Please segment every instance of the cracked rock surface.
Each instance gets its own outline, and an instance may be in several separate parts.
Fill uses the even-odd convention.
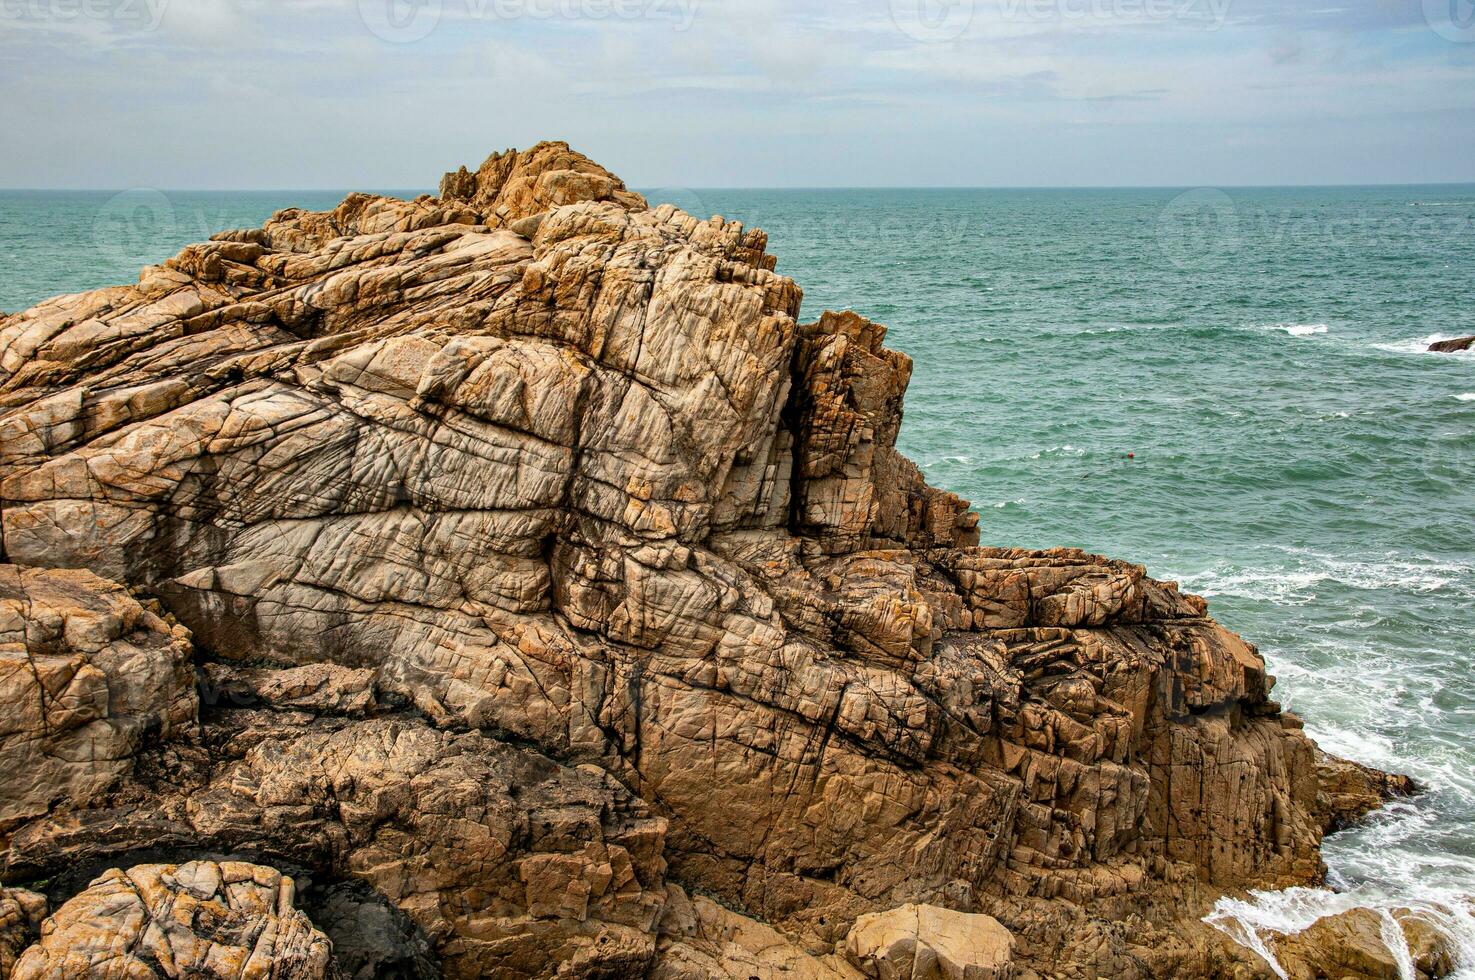
[[[447,976],[848,975],[840,950],[857,918],[913,904],[994,918],[1012,934],[1015,975],[1086,977],[1269,975],[1196,919],[1224,890],[1319,881],[1322,814],[1314,746],[1276,703],[1256,648],[1211,620],[1203,602],[1131,564],[1076,551],[981,548],[978,516],[895,450],[911,360],[884,346],[885,328],[849,311],[801,319],[801,288],[779,273],[762,231],[655,207],[567,145],[549,142],[446,175],[439,196],[403,201],[355,193],[331,212],[281,211],[261,228],[223,233],[143,272],[137,284],[54,299],[0,320],[0,597],[12,612],[0,752],[35,760],[0,816],[7,880],[19,883],[155,847],[242,850],[372,885],[423,930]],[[114,610],[84,629],[47,597],[86,579],[78,608]],[[206,704],[199,727],[187,668],[198,660]]]
[[[273,869],[242,863],[194,862],[182,865],[142,865],[125,872],[113,869],[55,912],[41,928],[41,939],[22,956],[10,976],[15,980],[61,980],[78,976],[138,980],[145,978],[220,978],[226,980],[322,980],[330,975],[330,943],[294,906],[294,882]]]

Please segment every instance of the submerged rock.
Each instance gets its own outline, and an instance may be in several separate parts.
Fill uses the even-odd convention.
[[[1428,349],[1431,352],[1453,353],[1466,351],[1475,347],[1475,336],[1459,338],[1431,343]]]
[[[197,733],[173,693],[144,758],[128,740],[95,781],[42,773],[33,797],[67,804],[20,809],[4,840],[9,881],[144,847],[238,847],[372,885],[424,931],[448,976],[701,975],[700,970],[855,970],[834,955],[860,917],[914,904],[993,915],[1015,933],[1017,966],[1055,976],[1206,976],[1234,954],[1198,918],[1224,889],[1318,882],[1323,821],[1313,744],[1275,702],[1257,650],[1209,618],[1204,602],[1130,564],[1075,551],[981,548],[977,515],[895,450],[911,360],[884,346],[885,328],[851,312],[800,322],[801,289],[777,271],[762,231],[647,204],[607,171],[561,144],[544,144],[447,175],[439,197],[402,201],[356,193],[331,212],[281,211],[260,229],[224,233],[144,272],[136,284],[51,300],[0,320],[0,525],[8,561],[43,568],[81,567],[159,598],[200,648],[209,711]],[[686,932],[661,932],[679,882],[708,896]]]

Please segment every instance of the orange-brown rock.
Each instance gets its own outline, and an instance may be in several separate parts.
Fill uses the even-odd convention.
[[[197,705],[189,633],[145,608],[121,586],[80,569],[49,570],[0,565],[0,843],[21,823],[43,815],[58,804],[82,805],[94,799],[132,769],[135,754],[147,743],[188,732],[196,720]]]
[[[1331,976],[1340,980],[1404,980],[1400,962],[1413,967],[1417,980],[1429,980],[1449,975],[1453,967],[1452,952],[1446,940],[1429,920],[1410,910],[1402,909],[1384,913],[1359,908],[1318,920],[1302,933],[1272,938],[1270,946],[1278,962],[1290,980],[1320,980]]]
[[[1323,814],[1326,831],[1330,833],[1347,827],[1395,799],[1410,797],[1419,791],[1417,785],[1407,776],[1385,773],[1364,765],[1317,752],[1318,803]]]
[[[23,951],[38,939],[41,926],[46,914],[47,902],[44,896],[22,889],[0,888],[0,977],[10,977],[12,969]]]
[[[205,980],[324,980],[331,975],[331,944],[295,906],[294,882],[271,868],[236,862],[200,862],[179,865],[142,865],[126,871],[110,870],[44,922],[40,940],[22,955],[10,974],[11,980],[144,980],[150,978],[195,978]]]
[[[729,936],[784,936],[777,962],[823,962],[863,916],[915,904],[995,917],[1018,936],[1016,968],[1059,976],[1148,976],[1217,969],[1212,937],[1179,953],[1173,921],[1193,923],[1223,889],[1319,881],[1322,820],[1314,746],[1275,702],[1257,650],[1210,619],[1203,602],[1129,564],[1076,551],[981,548],[978,517],[895,450],[911,361],[884,346],[885,329],[851,312],[800,322],[801,289],[777,271],[762,231],[647,204],[610,173],[562,144],[544,144],[447,175],[438,198],[350,197],[332,212],[281,211],[260,229],[226,233],[145,271],[137,284],[52,300],[0,320],[0,523],[8,561],[47,568],[83,567],[159,598],[200,647],[212,719],[204,734],[166,742],[106,799],[47,782],[61,809],[28,811],[9,848],[11,881],[143,847],[249,847],[372,883],[432,937],[450,976],[603,975],[649,969],[679,976],[763,961]],[[703,893],[737,918],[700,914],[681,935],[660,932],[670,881]],[[561,795],[551,839],[520,818]],[[1166,939],[1140,943],[1118,925],[1133,915]]]

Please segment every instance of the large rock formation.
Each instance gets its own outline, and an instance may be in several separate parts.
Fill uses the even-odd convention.
[[[1241,955],[1195,919],[1223,889],[1318,881],[1321,813],[1313,745],[1278,707],[1256,649],[1208,618],[1203,602],[1129,564],[1067,550],[1035,552],[979,547],[978,519],[957,496],[932,488],[895,447],[910,360],[883,347],[884,328],[850,312],[799,322],[800,288],[777,272],[763,232],[647,205],[612,175],[562,144],[545,144],[446,176],[439,199],[351,196],[332,212],[281,211],[260,229],[225,233],[144,271],[137,284],[54,299],[0,321],[0,529],[12,579],[83,567],[163,603],[206,663],[207,724],[196,734],[171,707],[129,777],[129,741],[84,779],[60,770],[15,824],[0,826],[12,882],[155,848],[241,851],[371,883],[426,932],[449,976],[684,976],[796,962],[815,975],[855,969],[834,955],[858,917],[915,902],[995,918],[1012,931],[1018,968],[1063,976],[1208,975]],[[677,881],[721,903],[672,920]],[[30,739],[51,738],[49,723],[24,720]]]

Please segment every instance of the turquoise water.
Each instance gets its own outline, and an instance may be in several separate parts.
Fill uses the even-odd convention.
[[[649,194],[704,217],[716,212],[766,227],[781,270],[806,287],[806,315],[848,306],[891,326],[889,343],[916,359],[901,444],[933,482],[965,494],[982,514],[984,543],[1027,546],[1074,545],[1141,562],[1211,599],[1216,616],[1260,645],[1280,683],[1276,693],[1328,751],[1415,776],[1430,792],[1327,842],[1332,879],[1351,899],[1300,891],[1225,909],[1245,925],[1288,926],[1351,900],[1385,908],[1416,901],[1459,908],[1455,896],[1475,892],[1475,482],[1475,355],[1427,355],[1430,339],[1475,333],[1475,185],[1430,187],[1215,190],[961,190],[763,191],[660,189]],[[341,193],[72,194],[0,192],[0,309],[16,310],[51,294],[133,280],[139,267],[222,228],[257,225],[279,206],[332,207]],[[1475,923],[1466,917],[1445,922],[1468,942],[1475,965]]]

